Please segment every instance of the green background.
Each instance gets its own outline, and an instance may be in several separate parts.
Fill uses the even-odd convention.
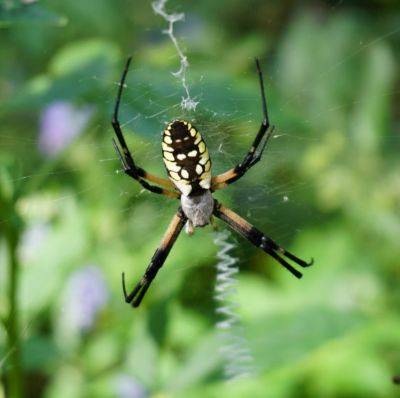
[[[263,1],[259,0],[171,1],[166,10],[186,13],[185,21],[176,23],[177,36],[190,62],[188,74],[192,95],[200,102],[195,113],[181,111],[179,105],[184,90],[170,73],[180,69],[172,43],[161,33],[167,23],[153,13],[150,2],[127,0],[75,0],[27,2],[1,1],[0,19],[0,397],[252,397],[397,397],[400,393],[391,378],[400,372],[400,243],[399,95],[400,9],[398,1]],[[134,310],[123,302],[120,277],[124,270],[130,286],[142,275],[178,203],[141,191],[141,187],[123,174],[111,144],[110,117],[123,64],[130,53],[134,56],[120,115],[129,145],[139,165],[154,173],[165,176],[160,153],[160,133],[167,121],[180,116],[195,122],[209,146],[215,174],[235,165],[249,148],[262,117],[253,57],[259,56],[265,75],[271,120],[277,131],[261,162],[240,181],[215,196],[303,259],[314,257],[315,264],[299,282],[267,256],[233,233],[230,238],[240,267],[236,296],[247,342],[252,351],[254,371],[250,378],[227,383],[223,376],[224,360],[217,351],[225,343],[217,338],[214,291],[217,247],[211,227],[196,231],[193,237],[182,234],[139,309]],[[61,102],[91,116],[71,143],[51,155],[40,150],[41,121],[50,106]],[[79,116],[55,121],[73,126]]]

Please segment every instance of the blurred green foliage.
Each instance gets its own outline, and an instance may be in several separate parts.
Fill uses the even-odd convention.
[[[170,42],[161,34],[166,22],[153,14],[150,3],[132,0],[1,1],[0,6],[0,272],[0,397],[218,397],[399,397],[399,387],[390,382],[393,375],[400,373],[400,263],[400,213],[399,110],[400,5],[394,1],[234,1],[168,2],[168,9],[186,14],[186,20],[176,27],[190,61],[189,76],[193,93],[200,102],[197,112],[188,114],[178,109],[183,90],[170,73],[178,69],[177,58]],[[251,378],[228,383],[222,378],[213,294],[216,261],[211,228],[203,229],[190,238],[182,234],[138,311],[131,310],[122,300],[120,273],[125,270],[129,281],[136,282],[147,265],[177,204],[147,193],[116,170],[120,167],[111,144],[110,116],[123,63],[130,53],[134,58],[120,113],[129,143],[140,166],[163,175],[158,136],[166,121],[180,116],[193,119],[206,138],[218,173],[235,164],[248,148],[262,118],[253,58],[260,56],[266,76],[269,111],[278,135],[257,167],[233,187],[215,195],[301,257],[314,256],[315,264],[299,282],[263,254],[235,237],[240,265],[238,296],[244,329],[255,358],[256,374]],[[84,131],[58,151],[49,154],[40,147],[45,121],[55,112],[78,112],[83,108],[92,110]],[[22,394],[12,387],[12,376],[23,379]],[[21,345],[22,376],[18,376],[16,346]],[[14,337],[10,325],[19,329]]]

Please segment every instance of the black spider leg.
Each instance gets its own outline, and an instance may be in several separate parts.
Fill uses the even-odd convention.
[[[232,183],[241,177],[253,166],[260,160],[264,150],[270,138],[273,136],[274,126],[270,126],[265,92],[263,75],[261,69],[260,64],[258,59],[255,60],[259,78],[259,82],[262,102],[263,120],[257,134],[249,151],[244,158],[242,162],[237,165],[234,169],[235,176],[226,182]]]
[[[256,246],[272,257],[296,277],[300,279],[303,275],[292,266],[283,258],[279,254],[283,255],[302,267],[307,267],[313,265],[313,259],[309,262],[304,261],[280,246],[270,238],[263,233],[234,212],[228,208],[227,208],[216,202],[214,210],[214,215],[227,223],[230,227]]]
[[[159,246],[153,256],[142,278],[136,285],[129,295],[126,290],[124,273],[122,273],[122,284],[125,300],[126,302],[131,304],[134,307],[138,307],[141,302],[151,283],[159,270],[163,265],[172,247],[180,233],[187,220],[187,219],[180,207],[172,220]]]
[[[119,84],[116,102],[115,103],[114,111],[112,121],[112,125],[116,135],[124,153],[125,165],[135,171],[137,171],[137,168],[134,162],[123,135],[120,125],[118,115],[119,117],[119,109],[126,78],[132,58],[133,57],[129,57],[124,68],[122,76]]]
[[[175,192],[164,189],[158,186],[152,185],[138,175],[135,171],[139,169],[135,169],[128,165],[127,160],[121,152],[114,139],[112,139],[114,147],[123,167],[125,173],[133,178],[140,183],[142,187],[153,193],[160,194],[174,198],[178,198],[179,194]]]
[[[132,58],[133,57],[129,57],[124,68],[122,76],[119,85],[112,121],[112,125],[121,148],[122,148],[122,153],[114,138],[113,140],[113,144],[121,163],[125,173],[140,183],[142,187],[154,193],[161,194],[175,198],[179,197],[179,194],[159,187],[159,186],[149,184],[145,179],[147,174],[141,167],[137,167],[129,150],[123,135],[118,116],[119,114],[119,109],[126,78]]]
[[[267,107],[263,78],[259,61],[256,58],[256,64],[261,94],[263,116],[263,120],[261,124],[258,132],[254,140],[250,149],[242,161],[235,167],[217,176],[212,178],[212,183],[211,190],[213,191],[224,188],[228,185],[238,180],[253,166],[260,160],[263,153],[269,140],[273,135],[274,127],[270,126]]]

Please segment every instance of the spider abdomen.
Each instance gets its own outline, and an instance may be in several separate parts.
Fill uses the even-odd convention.
[[[206,145],[201,135],[195,127],[186,121],[176,120],[168,124],[163,134],[162,151],[163,149],[163,159],[170,179],[184,196],[199,194],[203,191],[210,189],[211,179],[211,162]]]

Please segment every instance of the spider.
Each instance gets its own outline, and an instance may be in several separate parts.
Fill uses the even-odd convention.
[[[122,284],[125,301],[134,307],[138,307],[157,273],[164,263],[171,249],[182,229],[186,224],[186,232],[191,235],[196,227],[203,227],[212,222],[214,216],[224,221],[235,231],[273,258],[296,277],[301,278],[302,274],[287,262],[287,258],[302,267],[307,267],[313,264],[313,259],[309,262],[302,260],[279,245],[273,240],[237,214],[214,199],[212,193],[217,190],[222,189],[243,177],[249,169],[255,165],[260,159],[269,139],[273,136],[274,127],[270,126],[262,74],[259,62],[256,58],[256,67],[258,75],[261,94],[263,117],[259,130],[250,149],[241,162],[235,167],[219,175],[212,177],[211,170],[211,160],[205,142],[196,127],[189,122],[182,120],[175,120],[168,124],[163,133],[162,146],[163,160],[170,180],[153,175],[136,165],[125,141],[118,117],[121,99],[126,77],[131,61],[131,56],[126,63],[119,86],[112,121],[112,125],[119,143],[113,139],[113,144],[125,173],[141,184],[143,188],[151,192],[180,200],[180,206],[169,225],[143,276],[130,293],[127,293],[124,273],[122,273]]]

